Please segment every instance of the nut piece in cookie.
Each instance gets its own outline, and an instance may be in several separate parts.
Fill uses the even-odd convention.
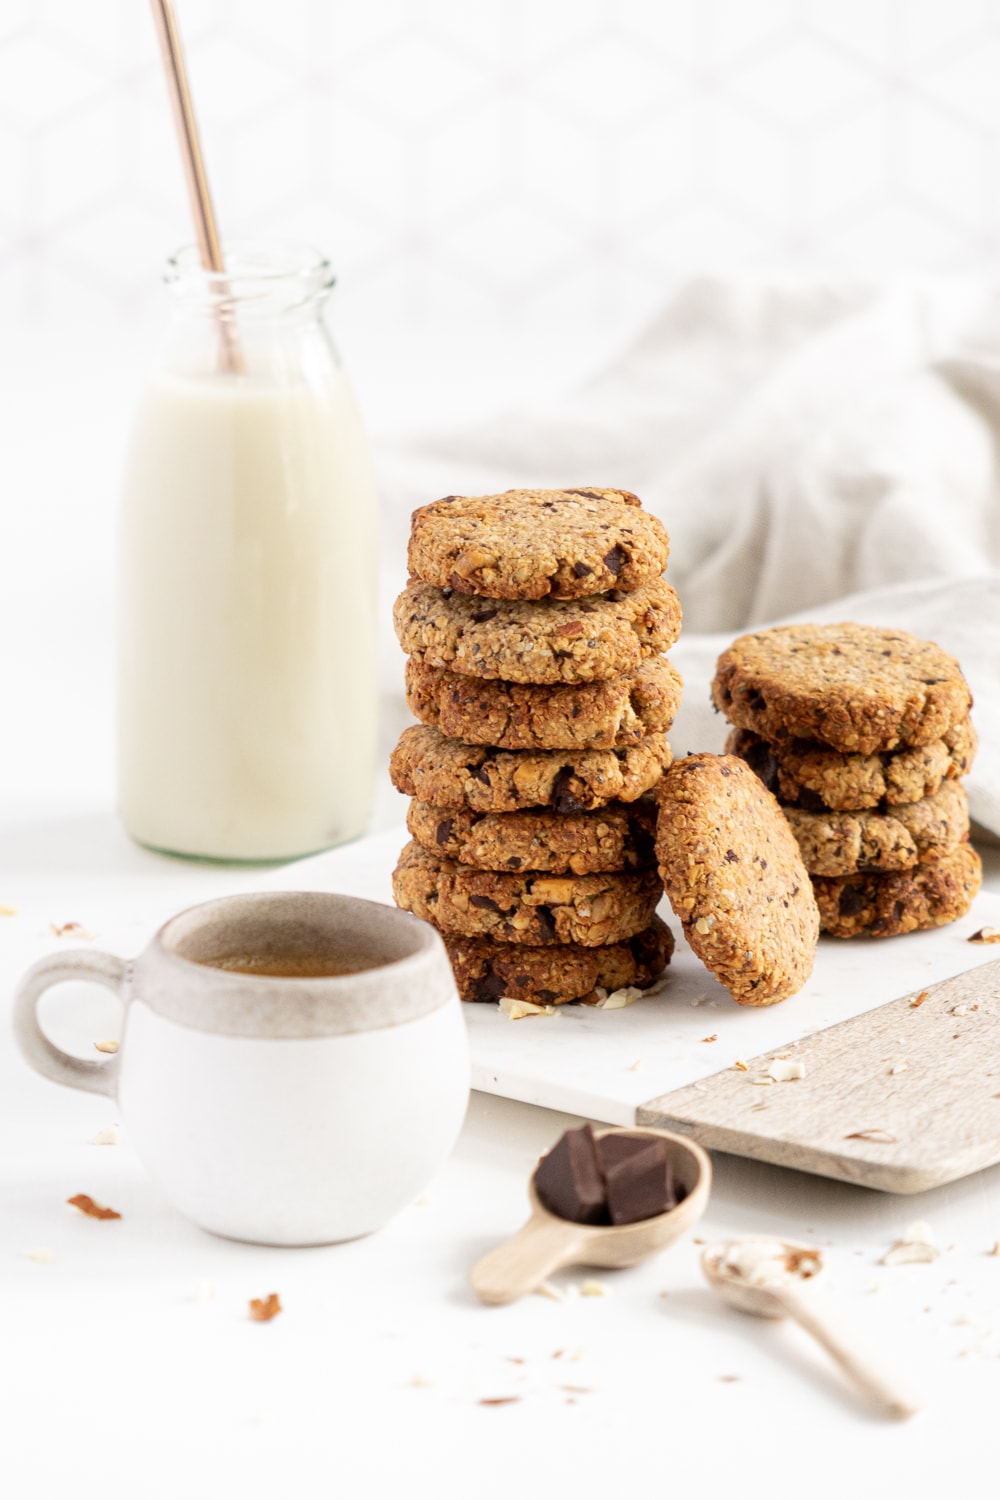
[[[674,947],[670,929],[655,915],[649,925],[626,942],[595,947],[567,944],[554,947],[536,947],[499,942],[491,938],[467,938],[442,932],[461,1000],[468,1002],[489,1002],[507,996],[540,1004],[562,1004],[589,997],[597,987],[610,992],[631,986],[645,988],[653,984],[668,963]]]
[[[921,641],[901,631],[852,623],[828,625],[781,626],[739,637],[719,658],[712,688],[713,702],[733,724],[776,742],[788,738],[816,739],[842,753],[865,755],[931,743],[968,717],[972,698],[957,661],[934,643]]]
[[[418,509],[413,515],[408,557],[411,574],[429,584],[495,599],[570,599],[614,589],[631,590],[661,574],[669,554],[669,537],[658,519],[643,510],[637,497],[626,491],[598,488],[578,488],[562,490],[515,490],[487,496],[451,496]]]
[[[812,971],[819,929],[817,907],[799,848],[777,802],[746,763],[734,757],[697,754],[675,763],[665,775],[659,790],[657,853],[666,893],[694,952],[741,1005],[775,1004],[800,990]]]
[[[558,876],[533,872],[514,874],[479,870],[437,858],[413,841],[404,848],[392,878],[395,903],[446,932],[472,937],[487,936],[512,944],[542,945],[575,943],[590,947],[625,942],[651,924],[662,889],[655,871]]]
[[[888,937],[947,924],[966,914],[981,886],[982,866],[977,852],[968,844],[961,844],[953,851],[904,871],[881,874],[861,874],[838,878],[815,878],[813,883],[823,931],[833,937],[850,938],[866,933],[873,937]]]

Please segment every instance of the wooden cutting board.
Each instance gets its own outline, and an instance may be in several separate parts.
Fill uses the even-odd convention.
[[[763,1084],[775,1051],[748,1060],[746,1072],[732,1067],[652,1100],[637,1109],[637,1123],[680,1131],[707,1147],[890,1192],[913,1193],[937,1187],[1000,1161],[1000,961],[993,961],[830,1027],[780,1049],[781,1056],[804,1065],[804,1078]]]

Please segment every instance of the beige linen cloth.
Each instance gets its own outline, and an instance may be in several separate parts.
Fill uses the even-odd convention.
[[[685,677],[684,705],[670,738],[677,754],[721,747],[727,728],[708,703],[708,687],[718,652],[745,628],[787,620],[852,620],[894,626],[938,642],[960,660],[973,691],[981,749],[968,783],[973,816],[984,829],[1000,834],[1000,294],[970,283],[906,283],[891,287],[695,280],[680,285],[647,331],[599,379],[545,410],[520,411],[474,429],[382,452],[383,489],[389,501],[384,610],[402,584],[410,509],[444,493],[483,493],[516,486],[609,485],[633,489],[664,522],[672,538],[668,574],[684,606],[684,635],[670,654]],[[386,641],[387,687],[397,700],[401,692],[401,653]]]

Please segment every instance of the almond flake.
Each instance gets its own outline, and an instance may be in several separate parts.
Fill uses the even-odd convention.
[[[506,996],[500,998],[499,1005],[499,1010],[511,1020],[516,1020],[533,1016],[551,1016],[556,1014],[556,1007],[549,1005],[538,1005],[528,1001]]]
[[[1000,943],[1000,930],[991,926],[984,926],[966,940],[973,943],[983,943],[987,944]]]
[[[885,1265],[896,1265],[912,1263],[928,1263],[934,1261],[940,1254],[939,1249],[934,1245],[932,1232],[929,1225],[923,1221],[917,1221],[909,1226],[884,1255],[881,1263]]]
[[[767,1075],[756,1075],[749,1080],[753,1085],[762,1086],[773,1086],[775,1079]]]
[[[923,1004],[928,997],[929,992],[925,989],[918,993],[910,1002],[910,1008],[916,1008]]]
[[[769,1061],[768,1068],[768,1074],[772,1080],[779,1083],[803,1079],[807,1075],[803,1062],[785,1057],[777,1057]]]
[[[606,1293],[604,1285],[596,1279],[591,1279],[583,1282],[580,1287],[580,1295],[584,1297],[604,1297]]]
[[[518,1395],[510,1395],[501,1397],[479,1398],[477,1404],[493,1407],[515,1403],[521,1401],[522,1397]]]
[[[119,1042],[110,1038],[109,1040],[96,1041],[94,1044],[95,1049],[106,1054],[114,1054],[118,1052],[119,1048]]]
[[[949,1012],[952,1015],[958,1017],[963,1017],[968,1015],[969,1011],[969,1007],[965,1004],[960,1004],[951,1008]]]
[[[71,937],[81,940],[93,941],[94,935],[86,930],[79,922],[73,921],[60,925],[50,923],[50,930],[56,938]]]
[[[621,988],[598,1000],[596,1008],[613,1010],[627,1007],[642,998],[642,991],[636,987],[631,986]]]
[[[0,917],[12,917],[17,915],[16,908],[0,902]]]
[[[895,1075],[900,1074],[908,1069],[908,1061],[902,1060],[892,1066],[889,1070],[890,1075]]]
[[[712,1043],[718,1040],[718,1033],[709,1036],[703,1037],[701,1040],[702,1043]]]
[[[738,1071],[747,1072],[748,1070],[748,1066],[744,1060],[736,1059],[733,1063],[733,1068]]]
[[[23,1258],[29,1261],[39,1264],[53,1264],[56,1258],[53,1252],[49,1248],[40,1247],[23,1252]]]
[[[279,1294],[272,1292],[262,1299],[255,1298],[250,1300],[248,1305],[250,1321],[265,1322],[270,1321],[282,1312]]]
[[[643,1066],[642,1058],[639,1058],[634,1061],[630,1068],[630,1071],[637,1072],[641,1070]]]
[[[1000,1257],[1000,1239],[993,1244],[992,1249],[986,1253],[992,1257]]]
[[[116,1146],[120,1144],[120,1128],[115,1124],[98,1131],[90,1140],[89,1144],[104,1146]]]
[[[558,1302],[566,1302],[566,1297],[562,1290],[550,1282],[544,1280],[535,1290],[535,1295]]]

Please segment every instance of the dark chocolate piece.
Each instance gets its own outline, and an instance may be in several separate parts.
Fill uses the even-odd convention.
[[[604,1178],[609,1219],[613,1225],[633,1223],[661,1214],[676,1204],[676,1199],[670,1191],[669,1171],[665,1143],[659,1138],[624,1135],[608,1135],[597,1142],[599,1160]]]
[[[604,1183],[599,1167],[595,1139],[589,1123],[578,1128],[566,1131],[549,1153],[541,1159],[535,1173],[534,1181],[538,1196],[546,1208],[560,1217],[578,1223],[608,1223]]]

